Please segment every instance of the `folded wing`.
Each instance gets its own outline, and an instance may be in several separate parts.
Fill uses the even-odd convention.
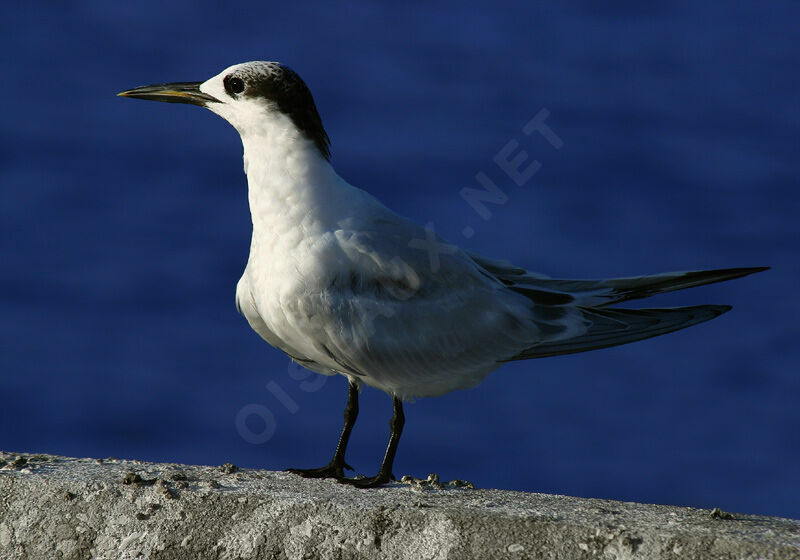
[[[507,263],[472,254],[474,260],[511,290],[529,297],[536,307],[570,304],[578,308],[582,314],[586,331],[568,339],[545,340],[530,346],[510,359],[515,360],[561,355],[620,345],[664,334],[698,324],[716,317],[729,310],[731,306],[711,305],[661,309],[630,309],[608,308],[608,306],[635,299],[646,298],[657,294],[734,279],[765,270],[769,267],[734,268],[702,271],[674,272],[635,277],[593,280],[552,279],[525,270]]]

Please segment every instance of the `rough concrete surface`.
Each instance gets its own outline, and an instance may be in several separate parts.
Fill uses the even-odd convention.
[[[302,479],[289,473],[238,469],[232,465],[209,467],[116,460],[84,459],[0,452],[0,557],[4,560],[29,559],[256,559],[336,559],[365,558],[438,559],[498,558],[521,559],[800,559],[800,521],[706,510],[495,490],[476,490],[461,482],[442,484],[432,475],[427,481],[412,480],[376,490],[360,490],[331,481]]]

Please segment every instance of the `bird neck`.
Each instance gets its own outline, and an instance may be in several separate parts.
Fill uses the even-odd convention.
[[[351,187],[341,179],[314,143],[292,127],[273,129],[258,134],[242,135],[245,173],[248,179],[248,195],[254,232],[254,236],[270,239],[294,232],[293,237],[300,229],[306,236],[329,229],[335,225],[345,207]]]

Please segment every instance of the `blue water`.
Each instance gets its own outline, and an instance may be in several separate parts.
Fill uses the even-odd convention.
[[[234,309],[234,287],[246,261],[250,231],[240,142],[230,125],[198,108],[119,99],[116,91],[148,83],[205,79],[230,64],[251,59],[279,59],[299,71],[313,91],[333,144],[334,164],[345,178],[459,244],[557,277],[593,277],[719,267],[771,265],[772,271],[744,279],[658,298],[654,305],[729,303],[736,309],[709,324],[616,349],[507,365],[475,389],[411,403],[394,473],[469,479],[476,485],[800,517],[800,285],[799,96],[800,9],[796,3],[682,3],[612,8],[597,2],[564,2],[549,6],[429,4],[400,9],[367,3],[266,5],[145,2],[15,3],[0,22],[3,79],[0,100],[0,444],[4,450],[257,467],[317,466],[329,460],[338,432],[347,388],[343,379],[307,376],[256,336]],[[387,436],[390,400],[367,388],[347,459],[362,473],[375,471]],[[512,139],[542,166],[533,179],[519,188],[498,169],[493,156]],[[482,170],[509,195],[485,221],[458,196]],[[542,108],[564,147],[557,150],[540,135],[520,131]]]

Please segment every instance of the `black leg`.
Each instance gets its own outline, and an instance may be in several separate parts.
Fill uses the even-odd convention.
[[[402,432],[405,420],[401,400],[397,397],[393,395],[393,415],[390,421],[390,436],[386,451],[378,473],[373,477],[357,479],[347,478],[336,478],[340,482],[348,484],[361,488],[371,488],[379,486],[389,482],[394,479],[392,468],[397,448]]]
[[[291,468],[286,470],[304,477],[315,478],[327,478],[346,479],[344,472],[344,468],[353,469],[345,461],[345,453],[353,426],[354,426],[358,413],[358,386],[350,381],[348,391],[348,400],[344,412],[344,425],[333,457],[330,463],[324,467],[313,469],[297,469]]]

